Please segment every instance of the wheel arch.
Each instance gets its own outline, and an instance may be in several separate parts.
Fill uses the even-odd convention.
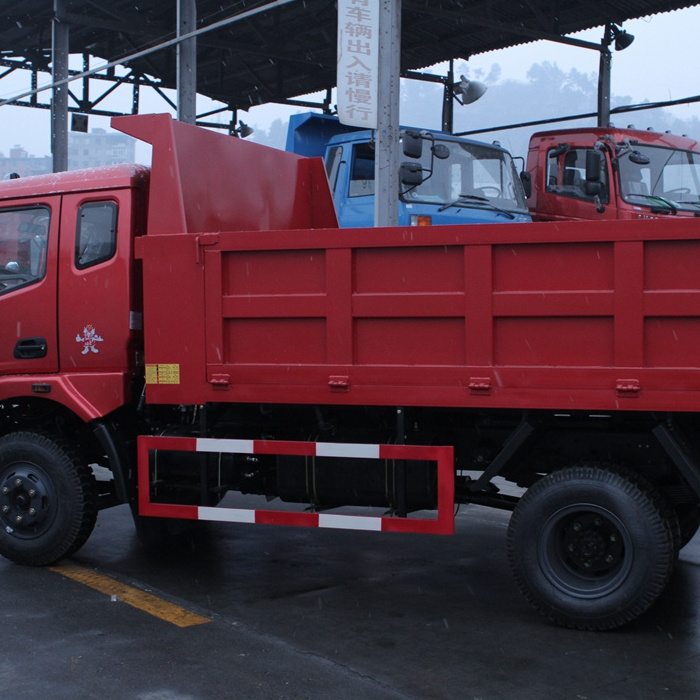
[[[86,422],[83,418],[68,407],[51,399],[35,396],[8,398],[0,402],[0,437],[10,433],[24,431],[50,434],[68,444],[79,453],[86,463],[96,463],[111,470],[114,481],[114,489],[118,503],[125,503],[131,500],[130,475],[132,461],[127,444],[131,433],[123,416],[124,411],[118,410],[109,415]]]

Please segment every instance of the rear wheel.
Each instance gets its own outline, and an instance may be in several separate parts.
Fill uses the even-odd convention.
[[[97,501],[94,477],[88,466],[82,463],[66,445],[44,435],[30,432],[19,432],[4,436],[0,441],[0,554],[17,563],[40,566],[50,564],[73,553],[83,545],[93,530],[97,514]]]
[[[675,559],[675,551],[671,517],[665,502],[647,482],[635,475],[596,466],[579,466],[552,473],[529,489],[515,508],[508,530],[508,555],[517,583],[527,599],[539,610],[561,626],[589,630],[604,630],[626,624],[644,612],[662,592],[671,573]]]

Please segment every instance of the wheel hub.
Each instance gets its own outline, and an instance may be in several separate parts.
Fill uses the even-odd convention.
[[[624,553],[622,538],[617,528],[607,518],[591,513],[583,513],[578,515],[562,527],[563,547],[563,557],[573,569],[580,573],[597,576],[609,571],[613,568],[622,560]]]
[[[10,534],[27,535],[38,534],[50,513],[50,497],[49,490],[37,470],[30,467],[13,468],[0,483],[0,522],[5,530]]]
[[[615,591],[623,584],[630,570],[634,558],[629,533],[620,519],[609,510],[593,504],[572,504],[552,514],[546,521],[538,547],[538,557],[542,572],[552,585],[567,595],[585,599],[599,598]]]

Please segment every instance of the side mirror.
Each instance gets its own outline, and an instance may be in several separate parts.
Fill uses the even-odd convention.
[[[403,152],[404,156],[411,158],[418,159],[422,156],[423,140],[420,135],[420,132],[413,130],[407,130],[402,134]]]
[[[591,195],[599,193],[600,189],[601,172],[603,160],[602,160],[603,156],[601,152],[596,150],[586,150],[586,173],[585,177],[586,181],[586,192]],[[599,185],[597,192],[588,191],[588,186],[593,184]]]
[[[637,165],[647,165],[651,162],[649,157],[636,150],[632,150],[629,155],[629,160],[633,163]]]
[[[548,158],[557,158],[561,155],[569,151],[571,147],[566,143],[561,143],[556,146],[549,151]]]
[[[450,149],[445,145],[440,143],[436,143],[431,148],[432,152],[435,158],[442,160],[449,158],[450,154]]]
[[[602,182],[594,182],[586,181],[584,184],[585,195],[592,196],[600,195],[602,192]]]
[[[530,172],[524,170],[520,172],[520,178],[526,198],[531,197],[532,193],[532,177]]]
[[[402,184],[409,186],[415,186],[420,185],[423,181],[423,169],[420,163],[410,162],[405,162],[400,165],[399,176]]]

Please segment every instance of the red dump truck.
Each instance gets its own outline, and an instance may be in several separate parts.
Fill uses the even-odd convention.
[[[203,520],[395,532],[452,534],[456,504],[480,504],[512,511],[506,546],[517,584],[534,606],[562,626],[608,630],[642,614],[664,590],[679,553],[700,524],[700,220],[668,216],[657,220],[339,229],[322,161],[275,150],[177,122],[165,114],[115,118],[113,126],[153,145],[152,167],[117,166],[0,182],[0,553],[18,563],[41,566],[70,555],[88,539],[100,508],[129,502],[139,531],[148,535],[156,524]]]

